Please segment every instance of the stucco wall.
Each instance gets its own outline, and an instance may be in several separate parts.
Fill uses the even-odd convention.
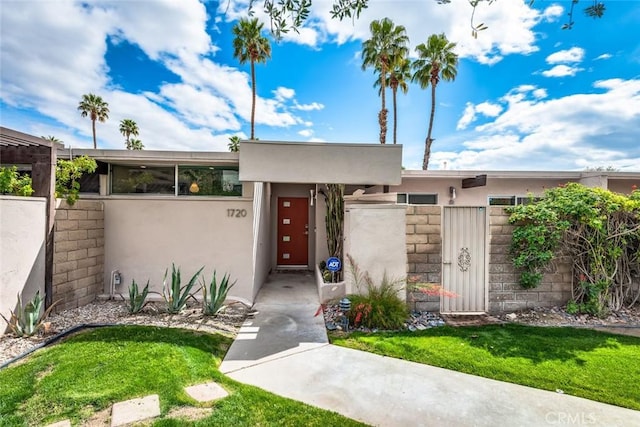
[[[350,254],[362,272],[367,272],[376,284],[381,282],[385,273],[390,280],[404,281],[407,275],[406,226],[405,207],[400,205],[370,205],[351,205],[345,208],[345,239],[344,250],[345,258]],[[345,277],[347,294],[357,292],[352,275],[348,271],[349,267],[345,266],[347,270]],[[407,297],[403,286],[398,294],[403,300]]]
[[[254,237],[254,264],[253,287],[254,297],[264,283],[269,273],[270,267],[270,259],[271,235],[270,231],[271,217],[271,206],[270,202],[271,194],[271,185],[268,183],[255,183],[253,194],[254,199],[253,203],[254,213],[253,233]]]
[[[54,309],[55,312],[83,306],[93,301],[103,291],[104,247],[104,210],[102,201],[79,200],[73,206],[69,206],[65,201],[58,200],[55,216],[54,238],[53,301],[58,301]]]
[[[524,179],[512,178],[506,179],[488,178],[486,186],[463,189],[461,187],[461,178],[454,177],[448,178],[408,178],[404,177],[401,185],[388,187],[390,192],[405,193],[417,193],[438,194],[438,205],[448,205],[450,200],[449,188],[452,186],[456,188],[456,197],[453,204],[457,206],[487,206],[489,196],[514,196],[541,195],[545,189],[556,187],[560,184],[565,184],[568,179]],[[383,187],[376,187],[367,189],[367,193],[381,192]]]
[[[541,284],[533,289],[524,289],[518,284],[519,276],[512,264],[509,248],[511,242],[514,226],[508,224],[508,216],[503,208],[492,207],[490,211],[490,250],[489,273],[489,312],[496,312],[513,311],[536,307],[546,307],[565,304],[571,297],[571,286],[572,274],[570,261],[559,257],[544,275]]]
[[[150,279],[150,289],[161,293],[164,273],[168,267],[170,275],[172,263],[181,268],[181,276],[185,284],[202,265],[205,281],[209,282],[215,268],[219,275],[228,272],[237,283],[229,292],[229,296],[252,301],[254,296],[253,281],[253,206],[251,199],[228,198],[212,199],[146,197],[142,198],[112,198],[105,199],[105,253],[104,292],[108,294],[112,270],[118,270],[122,275],[122,284],[115,289],[116,293],[126,294],[133,278],[141,285]]]
[[[31,299],[38,289],[43,297],[44,295],[45,255],[46,203],[46,198],[0,196],[0,312],[9,319],[11,310],[15,310],[17,305],[17,294],[21,295],[24,302]],[[0,318],[0,333],[4,332],[6,324]]]

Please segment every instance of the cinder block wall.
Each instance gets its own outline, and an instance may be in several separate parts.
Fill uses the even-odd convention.
[[[103,293],[104,245],[104,211],[102,201],[79,200],[71,207],[64,201],[59,200],[55,218],[54,250],[53,301],[59,301],[53,311],[57,312],[82,306],[94,301],[97,295]]]
[[[408,206],[406,212],[406,239],[408,260],[407,275],[409,279],[417,279],[419,282],[441,284],[441,279],[442,244],[441,239],[441,206]],[[407,301],[410,309],[421,311],[439,311],[439,297],[429,296],[419,292],[407,292]]]
[[[490,211],[490,245],[489,278],[489,312],[507,312],[536,307],[546,307],[565,304],[571,297],[572,267],[569,259],[560,258],[555,261],[544,275],[541,284],[533,289],[524,289],[518,284],[519,276],[513,266],[509,252],[509,248],[514,227],[508,223],[508,215],[504,208],[492,207]]]

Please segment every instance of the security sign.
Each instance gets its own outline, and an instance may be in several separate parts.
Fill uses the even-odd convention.
[[[341,262],[339,258],[335,257],[330,257],[326,262],[326,267],[329,271],[336,272],[341,270]]]

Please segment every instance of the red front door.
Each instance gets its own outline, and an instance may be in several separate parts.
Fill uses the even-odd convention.
[[[277,264],[287,266],[308,266],[308,237],[309,227],[308,223],[309,203],[307,198],[285,197],[278,197],[278,233],[277,256]]]

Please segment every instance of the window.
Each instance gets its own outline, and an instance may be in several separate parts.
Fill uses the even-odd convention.
[[[433,205],[437,205],[438,201],[438,194],[424,194],[402,193],[398,193],[397,198],[397,204],[403,204],[426,205],[424,204]]]
[[[175,194],[175,167],[170,166],[166,167],[138,166],[133,166],[113,165],[111,177],[111,189],[112,194],[138,194],[142,193],[149,194]]]
[[[489,206],[508,206],[521,205],[533,203],[541,200],[541,197],[527,196],[489,196]]]
[[[489,205],[492,206],[512,206],[516,204],[516,197],[514,196],[489,196]]]
[[[239,172],[237,167],[189,166],[178,166],[178,195],[205,196],[242,196],[242,185],[239,179]]]

